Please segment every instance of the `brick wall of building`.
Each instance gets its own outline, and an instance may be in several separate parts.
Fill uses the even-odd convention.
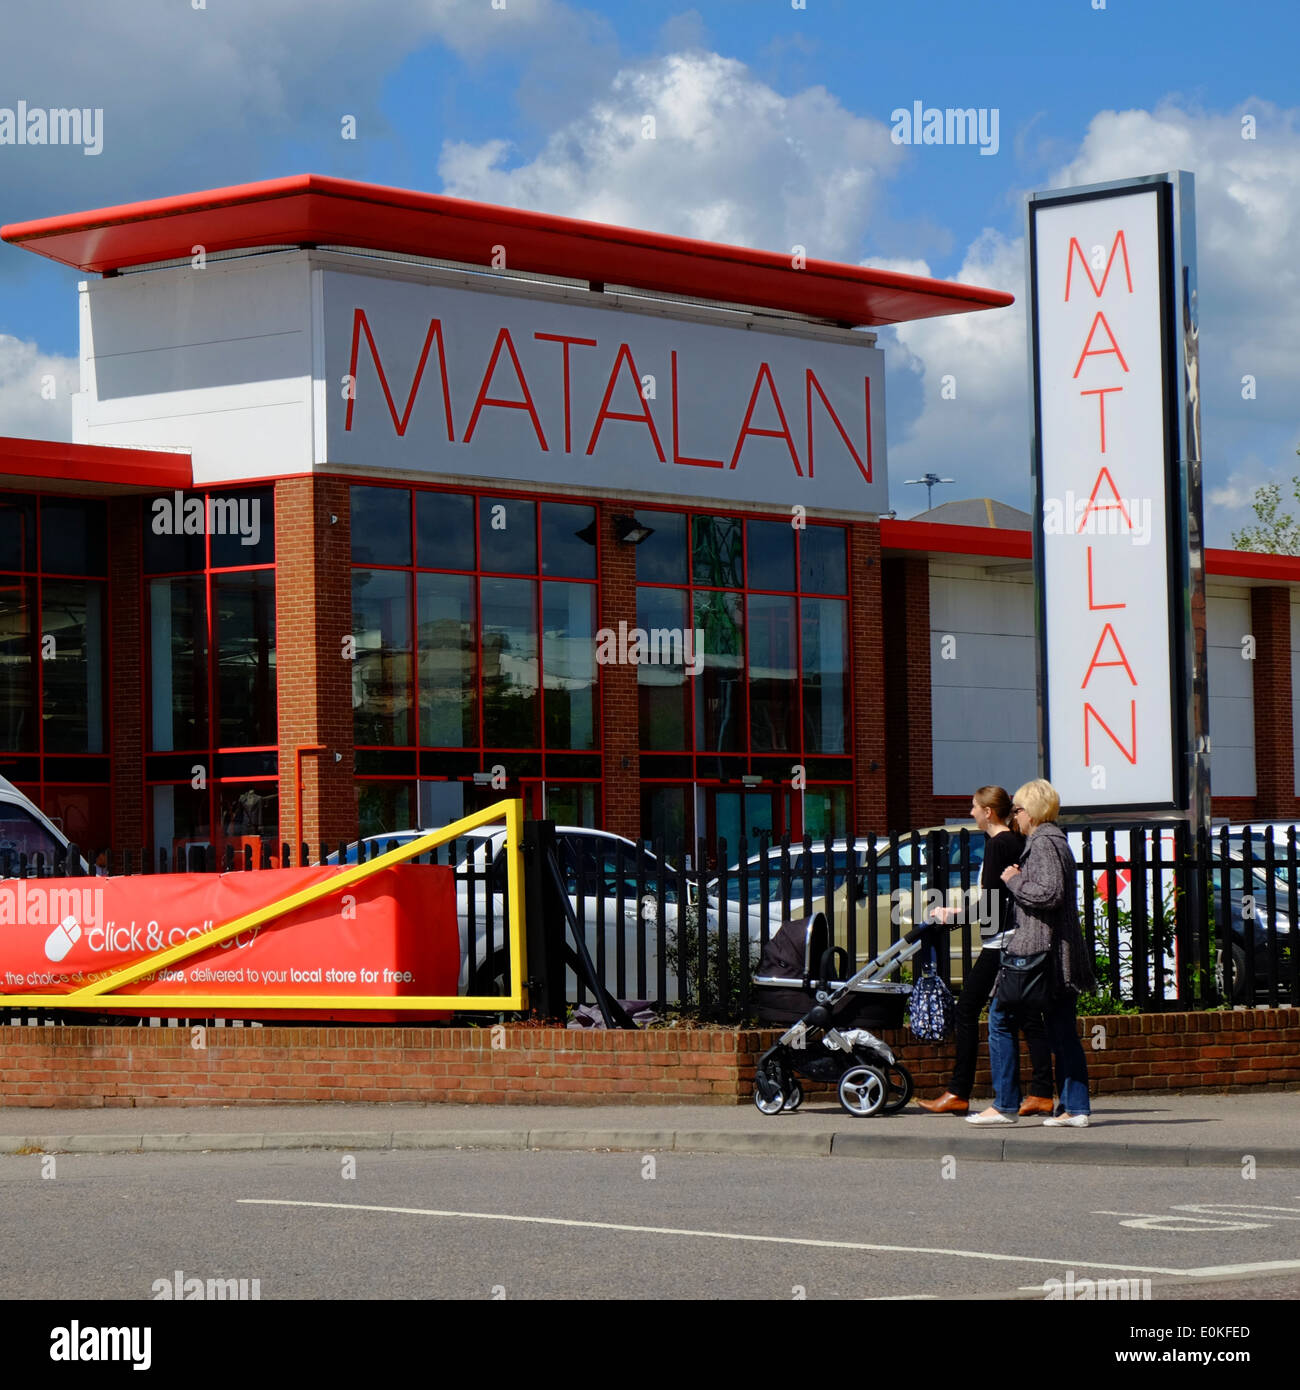
[[[207,1029],[203,1049],[195,1049],[189,1028],[0,1028],[0,1105],[32,1108],[339,1102],[578,1104],[750,1103],[755,1060],[777,1039],[773,1030],[658,1029],[634,1032],[506,1028],[497,1048],[490,1029],[278,1026],[259,1029]],[[1300,1008],[1086,1018],[1080,1022],[1094,1095],[1182,1090],[1300,1089]],[[913,1073],[921,1096],[945,1087],[952,1061],[952,1046],[918,1046],[902,1031],[882,1034]],[[975,1096],[991,1094],[987,1065],[977,1072]]]
[[[641,826],[639,743],[639,702],[636,666],[615,664],[600,666],[604,801],[602,827],[609,831],[636,840]],[[636,626],[636,546],[618,540],[614,531],[614,516],[631,514],[632,508],[626,503],[604,501],[599,504],[601,606],[599,627],[617,631],[620,619],[631,628]]]
[[[1293,818],[1298,810],[1294,781],[1290,590],[1285,587],[1258,587],[1250,591],[1252,632],[1256,640],[1253,678],[1256,788],[1254,815],[1258,819]]]
[[[298,477],[277,482],[275,497],[277,600],[276,670],[279,716],[280,840],[295,840],[297,809],[295,750],[321,744],[323,750],[302,753],[303,796],[302,832],[314,858],[321,842],[352,841],[358,832],[353,766],[352,665],[345,652],[344,640],[351,635],[351,567],[348,484],[333,478]]]
[[[933,758],[930,641],[930,586],[928,558],[903,557],[884,560],[881,600],[884,626],[887,796],[889,830],[932,825],[938,813],[933,792]]]
[[[886,792],[886,712],[880,696],[885,682],[885,641],[882,617],[882,575],[880,529],[879,523],[856,523],[849,528],[851,590],[851,650],[853,741],[852,749],[855,759],[854,818],[856,834],[872,834],[884,830],[888,823]]]

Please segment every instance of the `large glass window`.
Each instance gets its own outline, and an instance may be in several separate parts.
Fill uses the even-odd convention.
[[[49,814],[82,849],[108,835],[110,826],[107,685],[108,512],[103,500],[0,493],[0,754],[6,754],[4,772]]]
[[[142,508],[149,702],[145,765],[153,847],[181,864],[198,854],[221,862],[228,851],[242,862],[244,854],[279,853],[274,496],[271,487],[230,492],[195,492],[144,500]]]
[[[644,808],[657,825],[677,833],[693,812],[681,803],[682,778],[719,788],[708,793],[707,823],[721,826],[734,809],[721,789],[745,776],[758,788],[749,798],[770,813],[779,797],[799,800],[805,830],[816,820],[829,824],[848,807],[850,731],[847,532],[842,526],[642,509],[636,519],[654,532],[637,553],[637,623],[642,630],[657,628],[690,635],[694,667],[642,665],[638,670],[642,778],[651,785]],[[790,788],[796,764],[803,764],[812,802]]]
[[[637,668],[641,740],[642,748],[666,751],[684,748],[690,745],[691,704],[689,684],[691,680],[683,660],[676,663],[641,663]],[[688,595],[686,590],[640,586],[637,593],[637,627],[647,634],[655,632],[683,632],[688,626]]]
[[[597,747],[595,633],[596,629],[595,586],[573,583],[547,582],[543,586],[543,644],[544,694],[547,746],[558,749],[588,750]]]
[[[53,753],[104,753],[104,586],[75,580],[46,580],[42,587],[42,646],[44,693],[42,716],[46,751]]]
[[[353,669],[353,706],[356,741],[360,744],[375,745],[389,744],[408,745],[411,741],[412,672],[411,651],[411,575],[398,571],[353,569],[353,633],[356,645]]]
[[[538,708],[538,655],[536,601],[536,583],[527,580],[488,578],[481,579],[484,745],[499,748],[533,748],[539,744]]]
[[[372,825],[373,831],[407,827],[411,817],[462,804],[462,797],[439,792],[447,782],[464,790],[464,806],[519,793],[520,783],[533,785],[539,810],[543,784],[546,803],[582,809],[598,791],[600,728],[595,642],[598,607],[596,511],[589,505],[399,487],[353,487],[354,628],[358,665],[354,673],[354,712],[363,826],[385,816],[407,815],[407,794],[419,787],[406,820]],[[414,548],[383,545],[384,532],[413,528]],[[476,787],[473,776],[504,768],[508,787]]]
[[[431,746],[453,748],[475,747],[479,744],[477,677],[477,626],[475,610],[475,581],[471,575],[422,573],[417,576],[419,717],[422,740]],[[470,528],[470,551],[474,534]]]

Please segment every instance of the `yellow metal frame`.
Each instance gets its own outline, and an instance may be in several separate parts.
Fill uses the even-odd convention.
[[[182,1006],[194,1010],[264,1010],[271,1009],[440,1011],[444,1010],[511,1011],[525,1008],[524,986],[526,955],[523,925],[521,869],[520,862],[523,815],[522,800],[502,801],[343,872],[324,883],[314,885],[115,971],[68,994],[0,995],[0,1008],[96,1009],[108,1004],[145,1013]],[[256,927],[262,926],[294,910],[341,891],[382,870],[426,852],[469,831],[504,819],[506,825],[508,942],[512,990],[507,996],[392,996],[180,994],[118,995],[112,991]]]

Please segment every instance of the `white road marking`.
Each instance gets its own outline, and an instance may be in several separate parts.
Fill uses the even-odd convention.
[[[1061,1258],[1032,1257],[946,1248],[917,1247],[680,1228],[672,1228],[535,1216],[282,1199],[236,1199],[240,1204],[371,1212],[456,1219],[471,1219],[631,1233],[678,1236],[834,1249],[909,1254],[922,1254],[1011,1263],[1025,1263],[1060,1267],[1101,1269],[1149,1274],[1182,1275],[1193,1272],[1182,1269],[1108,1263]],[[1300,1268],[1300,1260],[1285,1266]]]
[[[1255,1230],[1266,1229],[1270,1223],[1230,1221],[1200,1216],[1187,1216],[1168,1213],[1160,1214],[1100,1210],[1090,1213],[1096,1215],[1107,1215],[1130,1219],[1122,1220],[1118,1223],[1126,1228],[1195,1234],[1223,1232],[1233,1230]]]

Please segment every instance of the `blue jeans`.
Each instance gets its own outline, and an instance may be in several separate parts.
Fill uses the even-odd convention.
[[[1057,997],[1042,1014],[1048,1041],[1053,1051],[1057,1090],[1064,1110],[1071,1114],[1090,1114],[1086,1060],[1077,1032],[1075,1008],[1077,996],[1071,992]],[[994,1108],[1003,1114],[1015,1115],[1021,1102],[1019,1075],[1018,1014],[994,1000],[989,1010],[988,1033],[990,1064],[994,1088]]]

